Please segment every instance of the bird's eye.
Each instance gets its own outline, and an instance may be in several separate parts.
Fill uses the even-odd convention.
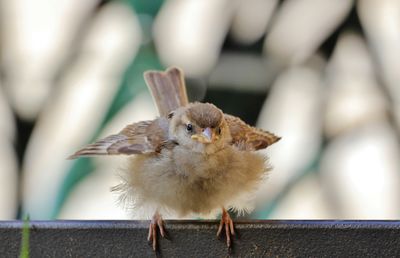
[[[217,130],[218,134],[221,134],[221,128],[219,126]]]
[[[193,131],[193,127],[192,124],[187,124],[186,127],[187,132],[192,132]]]

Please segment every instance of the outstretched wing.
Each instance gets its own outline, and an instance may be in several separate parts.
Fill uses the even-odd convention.
[[[246,150],[258,150],[263,149],[267,147],[280,140],[281,138],[269,132],[250,126],[244,122],[240,118],[230,115],[224,114],[224,117],[229,127],[231,133],[232,139],[232,144],[237,146],[241,149]]]
[[[184,78],[183,72],[180,68],[173,67],[163,71],[148,71],[144,73],[144,78],[148,87],[149,88],[160,115],[161,116],[165,117],[172,111],[182,106],[186,106],[188,104],[188,100]]]
[[[110,155],[115,155],[124,154],[126,155],[152,153],[159,152],[162,146],[168,142],[168,122],[166,118],[159,118],[157,119],[148,121],[144,121],[128,125],[122,131],[115,135],[111,135],[105,138],[87,146],[70,156],[69,159],[72,159],[83,156]]]

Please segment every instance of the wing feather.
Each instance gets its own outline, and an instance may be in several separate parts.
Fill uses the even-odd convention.
[[[281,138],[267,131],[253,127],[252,127],[244,122],[239,118],[228,114],[224,114],[224,117],[229,127],[231,133],[232,139],[232,144],[237,146],[241,149],[246,150],[258,150],[266,148],[276,142],[280,140]]]
[[[126,155],[152,153],[159,152],[161,147],[165,145],[168,140],[168,121],[164,118],[159,118],[154,120],[143,121],[126,126],[122,131],[117,134],[109,136],[85,147],[69,157],[69,159],[74,159],[78,157],[85,156],[110,155],[115,155],[124,154]]]

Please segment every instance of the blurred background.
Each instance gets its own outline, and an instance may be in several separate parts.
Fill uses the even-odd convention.
[[[400,107],[400,1],[396,0],[285,0],[128,0],[124,1],[78,0],[0,0],[0,219],[14,219],[29,214],[32,219],[128,219],[133,217],[117,201],[118,197],[109,189],[118,183],[117,172],[124,163],[124,157],[84,158],[72,161],[65,159],[82,146],[98,138],[117,132],[127,124],[141,120],[154,118],[157,114],[141,75],[148,69],[162,69],[174,65],[184,69],[190,99],[212,102],[227,113],[239,116],[247,122],[282,136],[282,140],[264,151],[269,156],[274,168],[255,196],[256,208],[248,217],[282,219],[400,219],[400,157],[399,153]]]

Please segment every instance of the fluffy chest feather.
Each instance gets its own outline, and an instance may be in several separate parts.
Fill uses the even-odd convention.
[[[230,169],[230,165],[235,157],[236,156],[233,151],[232,147],[225,148],[219,151],[212,154],[197,153],[189,151],[185,148],[181,147],[177,147],[170,153],[169,153],[175,172],[178,176],[186,177],[189,182],[200,180],[210,179],[222,176]]]
[[[178,147],[173,150],[167,150],[157,155],[140,155],[132,158],[126,180],[131,190],[136,196],[136,206],[144,206],[150,203],[154,206],[168,210],[172,210],[183,216],[193,213],[207,214],[224,206],[229,207],[240,196],[254,189],[267,170],[264,157],[254,152],[242,152],[230,146],[211,155],[206,155],[190,152],[183,148]]]

